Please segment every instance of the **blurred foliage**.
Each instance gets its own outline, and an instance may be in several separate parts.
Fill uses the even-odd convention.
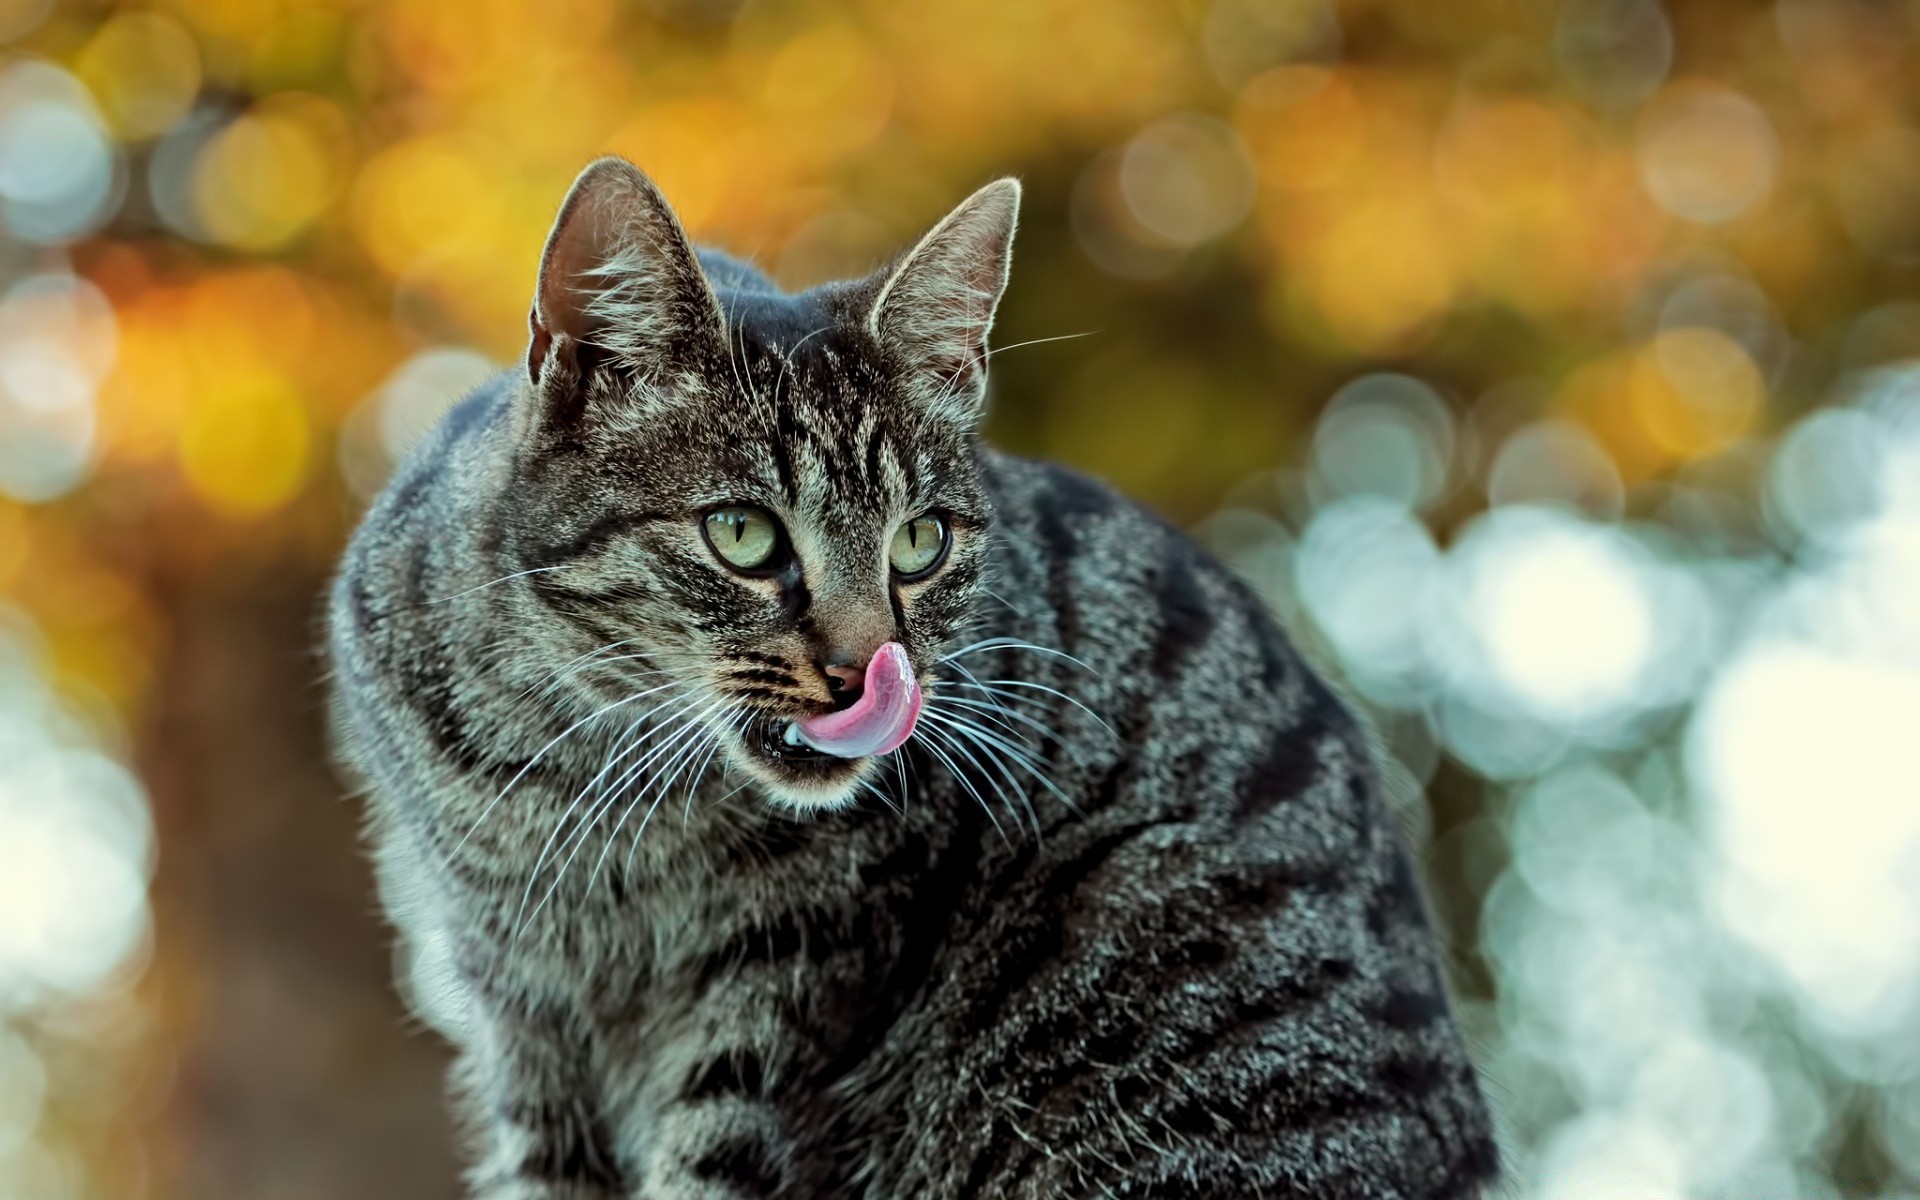
[[[107,750],[152,746],[160,663],[178,661],[165,597],[188,580],[327,570],[362,500],[455,391],[521,354],[534,260],[565,185],[591,156],[625,154],[657,179],[697,238],[754,257],[791,287],[870,269],[986,177],[1013,171],[1030,184],[1013,284],[997,331],[993,436],[1005,446],[1093,469],[1182,521],[1227,508],[1265,513],[1302,535],[1342,458],[1328,400],[1353,380],[1415,378],[1425,390],[1385,401],[1411,430],[1415,502],[1443,542],[1493,502],[1558,499],[1596,520],[1651,519],[1723,550],[1772,544],[1757,485],[1762,447],[1859,372],[1920,355],[1920,133],[1914,128],[1920,5],[1892,0],[1559,0],[858,0],[809,4],[716,0],[163,0],[142,4],[0,1],[0,605],[15,613],[33,670]],[[171,1194],[133,1147],[150,1103],[47,1116],[40,1196]],[[1844,1121],[1792,1160],[1866,1194],[1920,1168]],[[1442,906],[1479,999],[1499,990],[1474,944],[1476,915],[1500,862],[1453,862],[1441,846]],[[1477,814],[1490,768],[1428,763],[1441,835]],[[1359,473],[1392,448],[1359,432]],[[163,941],[152,971],[186,971]],[[1407,707],[1376,703],[1390,727]]]

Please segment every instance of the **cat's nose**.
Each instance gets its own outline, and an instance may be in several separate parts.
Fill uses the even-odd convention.
[[[863,667],[844,662],[834,662],[822,666],[829,690],[836,702],[847,703],[857,698],[863,689],[865,672]]]

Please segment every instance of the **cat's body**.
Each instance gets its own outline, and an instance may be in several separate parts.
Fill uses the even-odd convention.
[[[914,417],[834,410],[832,392],[887,386],[855,335],[827,329],[911,284],[912,257],[885,286],[784,298],[748,267],[703,255],[728,331],[729,414],[713,450],[665,409],[529,452],[540,405],[588,386],[542,363],[538,311],[532,377],[509,373],[460,404],[393,482],[357,535],[335,590],[333,641],[343,739],[369,785],[383,897],[406,938],[447,963],[443,1024],[462,1052],[456,1083],[477,1138],[476,1192],[489,1200],[738,1197],[1462,1197],[1478,1195],[1496,1162],[1476,1081],[1449,1015],[1419,897],[1355,721],[1307,669],[1251,594],[1182,536],[1099,485],[1060,469],[1003,457]],[[822,690],[781,646],[842,643],[863,621],[905,647],[928,686],[924,733],[814,805],[811,774],[783,792],[781,758],[753,758],[747,717],[715,704],[822,706]],[[785,494],[797,583],[739,582],[766,594],[756,641],[724,616],[671,615],[727,592],[662,540],[641,568],[607,547],[626,536],[677,538],[670,513],[606,508],[624,486],[670,493],[668,455],[704,470],[732,444],[770,446],[753,496]],[[840,512],[899,492],[879,531],[935,496],[954,531],[934,584],[895,575],[890,602],[863,603],[822,564],[862,528]],[[641,460],[555,484],[550,459],[581,446],[641,445]],[[676,637],[734,664],[693,689],[663,644]],[[619,605],[650,606],[644,626],[607,617]],[[843,771],[799,755],[794,770]],[[945,383],[915,403],[946,403]]]

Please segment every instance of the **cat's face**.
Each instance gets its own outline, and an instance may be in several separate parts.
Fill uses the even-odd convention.
[[[845,801],[888,746],[906,736],[939,655],[963,632],[980,592],[991,514],[975,451],[988,325],[1005,277],[1018,189],[1007,181],[979,192],[897,264],[872,278],[788,297],[761,292],[737,265],[716,262],[710,279],[651,184],[626,164],[608,159],[587,170],[563,209],[541,271],[509,531],[562,636],[528,639],[534,653],[582,659],[615,727],[645,715],[652,735],[615,768],[646,779],[691,778],[711,756],[796,806]]]

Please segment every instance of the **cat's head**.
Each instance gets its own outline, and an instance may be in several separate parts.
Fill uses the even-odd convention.
[[[990,511],[977,455],[990,323],[1007,278],[1020,187],[1008,178],[977,191],[905,254],[870,277],[785,296],[746,266],[695,250],[658,189],[628,162],[605,158],[584,170],[562,207],[543,256],[533,308],[507,524],[519,557],[556,621],[528,635],[535,653],[577,655],[600,689],[630,696],[607,720],[651,714],[652,740],[629,754],[642,777],[695,768],[709,749],[784,801],[801,806],[841,803],[918,714],[918,689],[967,623],[981,588]]]

